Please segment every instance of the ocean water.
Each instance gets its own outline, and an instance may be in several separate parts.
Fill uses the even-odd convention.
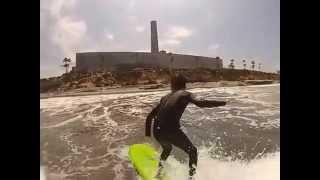
[[[139,143],[152,143],[161,153],[161,149],[153,138],[144,138],[144,132],[145,118],[151,110],[168,91],[143,93],[103,95],[52,98],[40,100],[41,159],[40,170],[44,179],[86,179],[90,180],[109,179],[136,179],[136,175],[127,157],[127,151],[130,144]],[[183,115],[181,122],[183,130],[198,149],[199,157],[196,179],[202,180],[229,180],[238,179],[251,180],[255,179],[264,180],[275,180],[280,179],[280,84],[273,85],[251,86],[194,89],[190,91],[200,98],[220,100],[224,100],[228,102],[226,106],[214,108],[199,108],[190,104]],[[186,179],[188,172],[188,156],[182,151],[175,148],[165,164],[165,172],[174,179]]]

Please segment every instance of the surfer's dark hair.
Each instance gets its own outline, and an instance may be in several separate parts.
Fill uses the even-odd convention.
[[[175,91],[178,90],[184,89],[186,88],[186,84],[187,80],[182,74],[175,74],[177,75],[173,75],[171,78],[171,90]]]

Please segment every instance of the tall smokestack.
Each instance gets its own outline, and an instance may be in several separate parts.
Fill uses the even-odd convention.
[[[155,21],[151,21],[151,53],[157,53],[159,52],[158,43],[157,27],[157,22]]]

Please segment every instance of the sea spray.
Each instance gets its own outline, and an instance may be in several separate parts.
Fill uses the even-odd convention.
[[[248,162],[237,160],[232,161],[230,160],[222,161],[224,160],[216,159],[212,154],[212,150],[213,146],[209,147],[203,147],[205,146],[199,148],[197,172],[195,176],[195,180],[257,180],[280,180],[280,152],[271,153],[266,155],[261,158],[252,160]],[[174,155],[170,155],[167,160],[164,164],[164,171],[166,175],[175,180],[183,180],[187,179],[189,170],[188,163],[188,159],[182,162],[177,160]],[[128,146],[124,146],[119,153],[120,157],[128,160]]]

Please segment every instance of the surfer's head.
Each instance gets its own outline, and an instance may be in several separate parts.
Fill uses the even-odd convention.
[[[175,74],[177,75],[172,76],[171,81],[171,90],[173,91],[182,90],[186,89],[186,84],[187,80],[184,76],[180,74]]]

